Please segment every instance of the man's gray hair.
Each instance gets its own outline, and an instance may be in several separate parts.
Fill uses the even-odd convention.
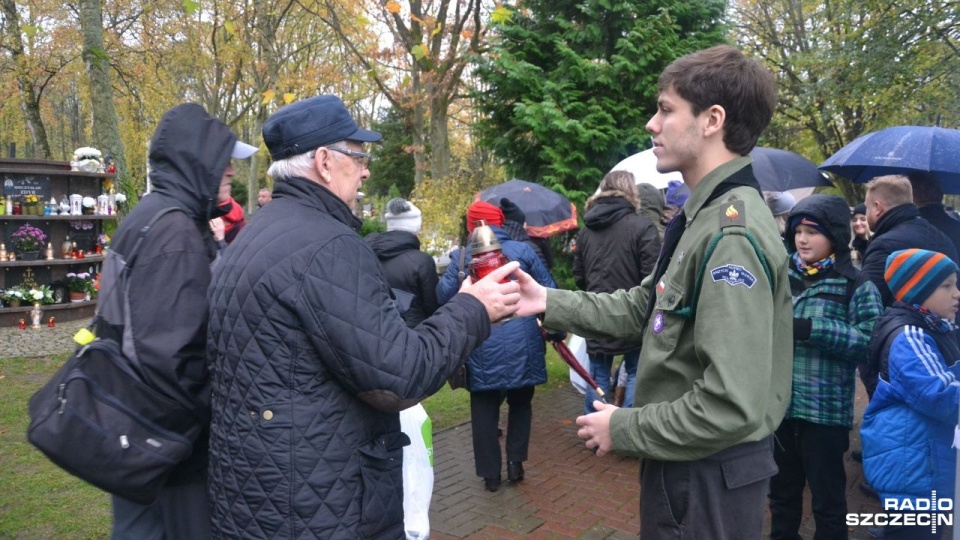
[[[296,176],[303,177],[309,177],[314,166],[313,162],[316,151],[315,149],[303,153],[280,160],[274,161],[268,168],[267,175],[275,181],[279,178]],[[345,141],[339,141],[325,146],[328,148],[335,148],[346,149]]]

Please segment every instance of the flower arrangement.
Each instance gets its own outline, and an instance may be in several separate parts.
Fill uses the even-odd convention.
[[[37,285],[27,290],[27,300],[34,303],[40,302],[38,303],[50,304],[54,303],[52,291],[47,285]]]
[[[108,248],[110,245],[111,239],[109,235],[105,234],[100,234],[98,237],[98,244],[104,248]]]
[[[101,161],[102,155],[100,151],[94,148],[88,147],[80,147],[75,150],[73,154],[73,160],[78,162],[84,160],[92,159],[97,161]]]
[[[26,223],[11,235],[13,245],[18,251],[23,252],[39,251],[43,248],[47,239],[47,235],[41,230]]]
[[[87,293],[94,294],[96,290],[91,279],[91,274],[86,272],[78,273],[66,273],[66,284],[70,292],[81,293]]]
[[[39,204],[39,198],[37,195],[31,194],[30,195],[26,195],[24,201],[27,204],[32,205]]]
[[[16,286],[0,291],[0,296],[6,304],[20,303],[26,300],[26,291],[20,286]]]
[[[2,291],[2,297],[5,302],[9,304],[36,303],[51,304],[55,302],[51,288],[46,285],[35,285],[30,287],[23,285],[18,285]]]

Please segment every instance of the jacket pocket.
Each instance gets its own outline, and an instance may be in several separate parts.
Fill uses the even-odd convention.
[[[727,489],[732,490],[759,482],[774,476],[778,471],[772,452],[766,451],[761,451],[745,455],[730,458],[721,462],[721,468]]]
[[[655,308],[648,323],[648,327],[652,334],[652,340],[657,350],[666,353],[672,352],[675,348],[687,319],[688,318],[679,313],[684,306],[684,291],[674,285],[672,281],[667,283],[663,291],[657,294]]]
[[[402,469],[403,447],[410,444],[410,438],[400,431],[382,435],[362,443],[358,449],[360,456],[361,488],[361,517],[358,532],[362,538],[376,538],[386,536],[384,533],[395,527],[402,537],[403,528]]]

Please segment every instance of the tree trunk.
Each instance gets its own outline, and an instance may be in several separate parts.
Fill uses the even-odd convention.
[[[110,61],[103,48],[102,23],[102,14],[100,0],[80,0],[80,23],[83,41],[82,57],[84,61],[89,79],[93,116],[92,132],[94,145],[99,146],[105,154],[109,154],[113,157],[117,171],[117,178],[124,183],[128,172],[114,104],[110,73]]]
[[[24,52],[19,17],[14,0],[0,0],[0,7],[7,22],[5,26],[7,39],[15,67],[17,84],[20,91],[21,105],[34,150],[34,156],[43,159],[52,159],[51,153],[47,136],[40,113],[39,97],[34,88],[29,66],[29,60]]]
[[[430,122],[431,160],[431,175],[433,179],[442,179],[448,176],[450,169],[450,149],[448,131],[447,113],[449,106],[448,102],[434,94],[435,98],[431,102]]]

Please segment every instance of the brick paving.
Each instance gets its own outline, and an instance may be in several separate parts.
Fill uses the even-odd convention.
[[[575,419],[582,409],[582,397],[569,387],[552,390],[538,390],[534,400],[534,417],[529,460],[525,464],[525,480],[515,486],[505,482],[497,493],[486,492],[481,479],[475,475],[469,422],[437,433],[434,437],[435,461],[435,483],[430,515],[432,540],[473,539],[581,539],[588,540],[637,538],[639,527],[639,511],[638,460],[612,454],[597,458],[576,436]],[[847,499],[850,512],[866,513],[880,510],[879,502],[865,497],[858,488],[863,479],[861,465],[853,460],[847,457]],[[807,493],[805,520],[800,533],[806,539],[812,539],[815,529]],[[850,538],[855,540],[872,538],[864,528],[850,528]],[[856,402],[858,419],[867,402],[861,387]],[[859,437],[855,429],[851,434],[851,449],[859,449]],[[502,410],[501,425],[506,426],[506,406]]]

